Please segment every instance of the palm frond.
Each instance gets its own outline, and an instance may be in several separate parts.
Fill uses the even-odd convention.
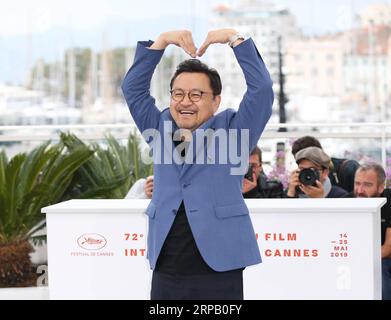
[[[139,140],[136,135],[130,133],[127,143],[123,144],[110,135],[106,135],[104,143],[94,143],[87,145],[77,137],[69,133],[60,133],[60,142],[52,145],[50,141],[45,142],[28,154],[21,153],[8,160],[4,151],[0,152],[0,243],[6,243],[34,238],[38,229],[46,225],[40,208],[70,199],[123,198],[135,181],[141,177],[146,177],[152,173],[152,165],[142,164],[139,146]]]

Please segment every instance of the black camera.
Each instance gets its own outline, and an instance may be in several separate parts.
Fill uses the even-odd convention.
[[[284,192],[282,183],[278,181],[274,180],[266,180],[264,184],[263,188],[259,189],[262,196],[262,198],[284,198]]]
[[[307,169],[302,169],[299,174],[299,181],[304,185],[308,185],[317,186],[316,184],[316,180],[320,181],[320,176],[319,171],[313,168],[305,168]]]
[[[250,165],[247,172],[244,177],[246,179],[250,181],[253,181],[253,167],[254,166]]]

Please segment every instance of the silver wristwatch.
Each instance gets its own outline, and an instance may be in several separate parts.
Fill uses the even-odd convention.
[[[242,39],[240,40],[245,40],[245,38],[243,34],[239,33],[238,33],[234,35],[229,38],[229,43],[228,43],[231,48],[233,48],[233,45],[237,40]]]

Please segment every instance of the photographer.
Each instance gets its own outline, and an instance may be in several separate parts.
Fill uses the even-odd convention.
[[[263,171],[262,162],[262,152],[259,147],[255,147],[251,153],[249,159],[249,168],[247,173],[244,178],[243,182],[242,193],[244,198],[283,198],[283,187],[281,183],[277,181],[273,180],[267,180],[267,178]]]
[[[360,164],[357,161],[352,159],[340,158],[331,157],[331,161],[329,169],[329,179],[332,184],[342,188],[348,192],[352,192],[354,188],[354,179],[355,173]],[[318,139],[312,136],[303,136],[295,141],[292,146],[292,154],[295,158],[296,153],[305,148],[310,147],[318,147],[323,149]]]
[[[290,176],[287,194],[287,198],[338,198],[346,196],[347,192],[343,189],[337,186],[332,185],[328,176],[329,172],[330,158],[321,148],[315,147],[308,147],[297,152],[295,156],[296,163],[298,164],[298,169],[293,171]]]

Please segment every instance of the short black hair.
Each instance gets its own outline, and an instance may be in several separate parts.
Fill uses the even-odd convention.
[[[170,88],[172,91],[173,84],[175,80],[180,74],[185,72],[194,73],[202,73],[208,76],[213,93],[214,97],[220,95],[222,91],[222,85],[220,76],[216,70],[208,67],[208,66],[197,59],[188,59],[179,64],[171,80],[170,84]]]
[[[292,151],[293,156],[295,156],[297,152],[308,147],[317,147],[321,149],[323,149],[319,140],[312,136],[305,136],[298,139],[293,143],[292,147]]]

